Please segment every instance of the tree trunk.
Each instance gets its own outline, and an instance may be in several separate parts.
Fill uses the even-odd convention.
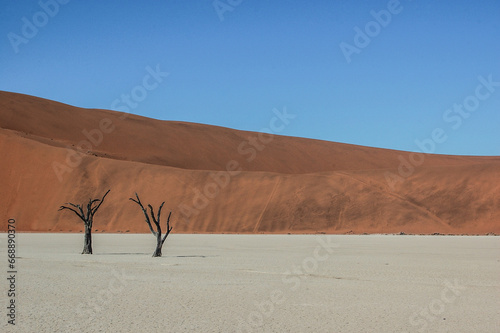
[[[157,243],[155,251],[153,254],[153,257],[161,257],[162,255],[162,245],[161,235],[162,234],[158,233],[157,238]]]
[[[91,227],[87,225],[85,225],[85,229],[84,246],[82,254],[92,254],[92,246],[91,231]]]

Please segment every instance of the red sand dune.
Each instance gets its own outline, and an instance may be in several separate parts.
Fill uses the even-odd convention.
[[[0,166],[0,216],[4,222],[9,218],[16,218],[18,231],[82,231],[84,226],[70,211],[58,212],[59,206],[66,202],[83,203],[90,198],[100,197],[108,189],[112,189],[95,218],[93,229],[106,232],[149,232],[139,207],[127,199],[138,192],[143,202],[157,206],[165,200],[164,219],[171,210],[174,232],[303,233],[392,233],[396,232],[469,234],[500,233],[500,157],[453,156],[420,154],[284,136],[263,136],[264,144],[260,142],[258,133],[198,124],[157,120],[105,110],[84,109],[30,96],[0,91],[0,151],[2,158]],[[410,159],[422,165],[413,166],[406,164]],[[0,230],[5,231],[8,223],[2,223]]]

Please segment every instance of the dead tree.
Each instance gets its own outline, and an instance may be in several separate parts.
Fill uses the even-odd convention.
[[[160,217],[162,208],[165,203],[163,201],[158,210],[156,218],[155,216],[153,208],[149,203],[148,206],[150,215],[151,215],[151,220],[148,215],[147,211],[141,202],[137,193],[134,193],[137,199],[131,198],[128,199],[138,204],[141,208],[144,214],[146,222],[148,225],[150,230],[157,240],[156,248],[153,254],[153,257],[162,257],[162,247],[165,241],[172,229],[169,223],[172,211],[170,212],[167,220],[166,226],[167,230],[163,238],[162,237],[162,232],[160,224]],[[152,218],[154,224],[156,227],[156,232],[153,228],[151,222]]]
[[[92,246],[91,231],[93,224],[93,219],[95,214],[102,204],[105,198],[110,191],[109,189],[101,199],[89,199],[86,209],[82,208],[85,205],[76,205],[72,203],[65,203],[70,206],[64,206],[64,205],[59,208],[59,211],[66,209],[70,210],[76,214],[84,223],[85,227],[85,231],[84,246],[82,254],[92,254]]]

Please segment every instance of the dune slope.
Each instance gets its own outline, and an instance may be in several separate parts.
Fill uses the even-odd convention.
[[[110,188],[111,192],[95,219],[94,230],[110,232],[148,232],[142,213],[128,198],[138,191],[143,202],[157,206],[166,200],[163,217],[171,210],[174,232],[304,233],[390,233],[394,232],[471,234],[492,232],[500,234],[500,157],[427,155],[314,140],[241,131],[207,125],[157,120],[105,110],[83,109],[26,95],[0,92],[0,196],[2,200],[0,215],[2,219],[15,218],[20,231],[82,231],[84,226],[69,212],[57,212],[58,207],[65,202],[83,203],[91,197],[98,197]]]

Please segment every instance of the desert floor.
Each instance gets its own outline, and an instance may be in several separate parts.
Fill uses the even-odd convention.
[[[1,301],[3,323],[1,331],[16,332],[498,332],[500,325],[500,238],[491,236],[308,235],[201,235],[171,234],[165,243],[162,258],[151,258],[156,239],[150,234],[93,234],[94,255],[81,255],[83,234],[41,234],[17,233],[16,326],[7,325],[7,299],[2,296]],[[7,257],[7,234],[0,234],[1,252]],[[2,294],[7,295],[8,281],[3,277]],[[8,269],[5,259],[4,275]]]

